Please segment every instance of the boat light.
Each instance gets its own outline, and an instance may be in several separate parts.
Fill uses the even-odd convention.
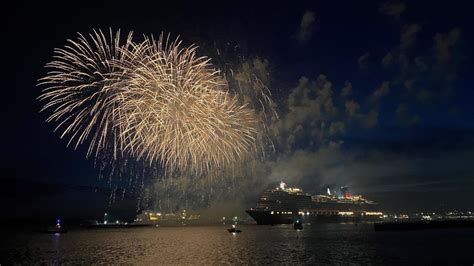
[[[354,213],[352,212],[339,212],[340,215],[345,216],[354,215]]]

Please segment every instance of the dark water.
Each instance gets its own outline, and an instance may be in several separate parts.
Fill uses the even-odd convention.
[[[49,264],[169,264],[282,264],[391,265],[474,265],[474,229],[435,230],[410,232],[374,232],[371,225],[335,224],[307,225],[303,231],[296,231],[290,226],[259,226],[255,225],[239,226],[244,231],[236,236],[228,233],[225,226],[139,228],[114,230],[73,230],[66,234],[58,235],[25,232],[21,233],[2,233],[1,260],[2,265],[13,263],[28,264],[44,263]]]

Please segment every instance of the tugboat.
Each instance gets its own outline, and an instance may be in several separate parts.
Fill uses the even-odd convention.
[[[303,225],[301,221],[300,220],[296,220],[293,225],[294,229],[297,230],[301,230],[303,229]]]
[[[242,231],[239,229],[237,229],[235,223],[234,225],[233,223],[232,228],[227,229],[229,233],[233,233],[233,234],[237,233],[241,233]]]
[[[57,219],[56,224],[55,226],[50,226],[46,229],[45,233],[67,233],[67,229],[63,228],[61,224],[61,220],[59,219]]]

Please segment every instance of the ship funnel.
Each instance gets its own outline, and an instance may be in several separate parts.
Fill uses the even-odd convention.
[[[281,190],[285,190],[286,186],[286,183],[282,182],[281,181],[279,187]]]
[[[327,194],[330,195],[331,195],[331,192],[329,186],[327,189]]]

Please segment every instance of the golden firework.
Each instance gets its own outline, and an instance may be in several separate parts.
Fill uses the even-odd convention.
[[[196,46],[182,47],[180,40],[169,41],[169,36],[165,38],[163,34],[156,40],[152,37],[146,37],[140,43],[133,42],[131,33],[121,42],[120,32],[105,34],[100,30],[86,36],[79,34],[78,40],[68,40],[68,44],[62,49],[56,49],[53,61],[45,66],[51,70],[39,83],[47,87],[39,99],[46,102],[42,110],[53,110],[47,121],[57,123],[56,129],[62,129],[61,137],[69,136],[69,144],[75,141],[75,147],[87,141],[89,142],[88,155],[100,156],[112,154],[115,160],[120,156],[146,162],[153,164],[159,162],[168,173],[177,171],[200,174],[232,165],[256,150],[260,118],[256,111],[247,104],[241,102],[237,96],[229,93],[227,84],[218,71],[213,68],[209,58],[196,56]]]

